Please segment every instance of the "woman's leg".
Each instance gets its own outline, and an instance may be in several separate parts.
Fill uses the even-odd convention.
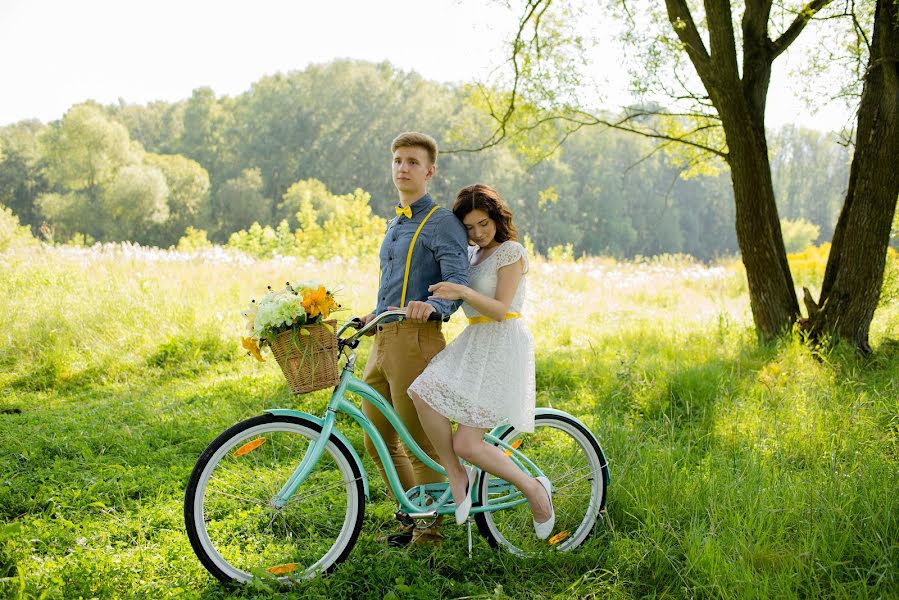
[[[440,462],[447,473],[454,500],[461,502],[467,495],[468,478],[465,470],[453,449],[452,427],[449,420],[434,409],[415,392],[411,391],[409,393],[417,410],[419,421],[437,453]]]
[[[487,443],[482,439],[487,429],[475,428],[460,424],[452,440],[454,453],[483,470],[501,478],[516,486],[524,494],[528,501],[536,521],[542,523],[549,519],[551,514],[551,504],[544,488],[537,480],[523,472],[500,448]]]

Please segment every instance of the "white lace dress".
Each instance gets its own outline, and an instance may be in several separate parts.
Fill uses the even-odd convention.
[[[534,430],[535,386],[535,371],[533,339],[522,317],[498,322],[492,320],[486,323],[469,324],[444,350],[434,357],[426,369],[409,388],[440,413],[459,423],[473,427],[488,428],[508,423],[521,431],[530,432]],[[514,241],[506,241],[481,263],[469,267],[469,287],[489,297],[495,297],[498,269],[522,259],[525,272],[528,268],[527,253],[522,245]],[[508,312],[520,312],[524,301],[526,286],[523,276]],[[479,311],[464,302],[462,307],[466,317],[480,316]],[[472,249],[469,254],[471,260],[476,249]]]

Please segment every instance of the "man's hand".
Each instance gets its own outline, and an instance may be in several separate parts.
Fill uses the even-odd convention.
[[[415,321],[427,321],[430,314],[436,310],[432,305],[425,302],[417,301],[410,301],[406,307],[406,318]]]
[[[360,318],[362,323],[363,327],[367,325],[371,320],[375,318],[376,315],[374,313],[370,313]],[[375,331],[373,329],[365,333],[366,336],[374,335]]]

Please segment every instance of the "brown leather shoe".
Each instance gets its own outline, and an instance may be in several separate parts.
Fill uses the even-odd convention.
[[[443,521],[443,515],[437,517],[432,526],[428,528],[413,529],[412,534],[412,539],[411,543],[417,545],[438,545],[442,544],[443,538],[440,528]]]
[[[442,545],[443,537],[438,525],[430,528],[413,530],[411,544],[416,545]]]

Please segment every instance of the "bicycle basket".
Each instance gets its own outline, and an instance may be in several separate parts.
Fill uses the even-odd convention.
[[[291,393],[302,394],[335,386],[339,382],[338,355],[335,319],[324,322],[330,326],[330,330],[321,324],[306,325],[302,327],[307,331],[308,336],[299,329],[291,329],[278,334],[270,343],[272,353],[288,382]]]

